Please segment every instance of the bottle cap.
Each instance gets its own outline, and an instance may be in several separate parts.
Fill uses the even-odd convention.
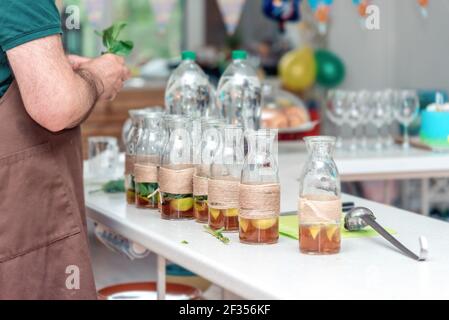
[[[192,61],[196,60],[196,53],[192,51],[186,51],[182,52],[182,60],[194,60]]]
[[[242,50],[237,50],[232,52],[232,59],[235,60],[246,60],[247,58],[247,52]]]

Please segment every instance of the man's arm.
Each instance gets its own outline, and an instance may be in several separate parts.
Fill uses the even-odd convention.
[[[38,123],[45,128],[53,132],[57,132],[78,125],[88,114],[98,99],[113,99],[123,85],[123,81],[127,79],[128,72],[124,65],[124,58],[110,55],[88,61],[84,64],[80,63],[75,72],[64,53],[60,35],[55,35],[32,41],[7,51],[8,60],[14,73],[28,114]]]

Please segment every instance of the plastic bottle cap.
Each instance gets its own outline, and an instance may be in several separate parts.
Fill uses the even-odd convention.
[[[235,60],[246,60],[247,58],[247,53],[246,51],[238,50],[237,51],[233,51],[232,54],[232,59]]]
[[[182,60],[196,60],[196,53],[191,51],[186,51],[182,52]]]

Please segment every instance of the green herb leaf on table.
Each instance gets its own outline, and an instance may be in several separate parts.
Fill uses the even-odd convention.
[[[218,230],[214,230],[208,226],[204,226],[206,232],[212,235],[219,240],[225,244],[228,244],[230,241],[230,239],[224,236],[222,232],[226,229],[222,228]]]
[[[181,241],[181,244],[189,244],[189,242],[185,240]]]
[[[125,191],[125,187],[124,180],[122,179],[120,180],[113,180],[108,182],[103,185],[102,185],[101,189],[90,191],[89,193],[94,194],[92,193],[103,192],[112,194],[115,193],[124,193]]]

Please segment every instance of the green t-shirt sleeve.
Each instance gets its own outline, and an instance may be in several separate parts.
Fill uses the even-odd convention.
[[[56,34],[62,33],[60,16],[54,0],[0,0],[0,47],[4,52],[33,40]]]

